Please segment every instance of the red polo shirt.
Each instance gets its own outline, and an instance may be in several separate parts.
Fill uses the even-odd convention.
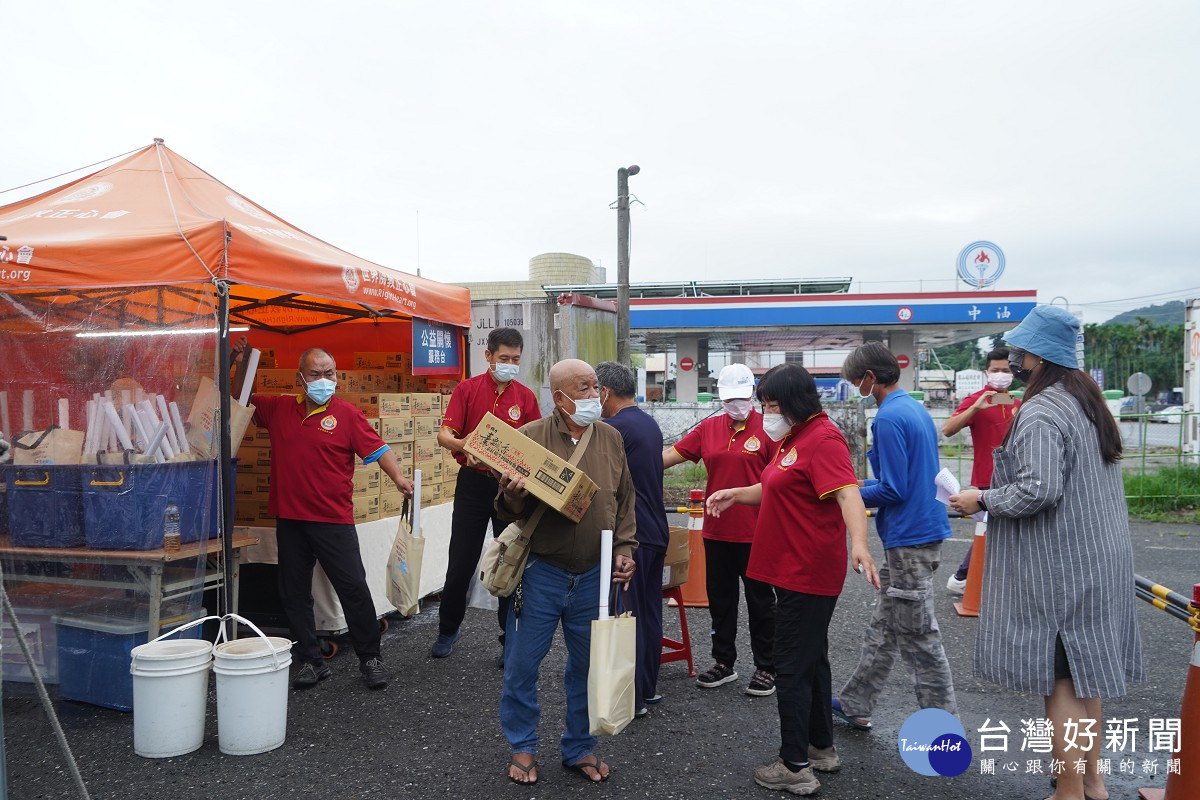
[[[762,470],[769,463],[774,450],[773,444],[762,428],[762,415],[753,409],[744,422],[737,422],[724,413],[705,419],[673,447],[677,453],[693,463],[703,460],[707,471],[706,495],[722,489],[754,485],[759,482]],[[759,511],[754,506],[735,505],[716,518],[705,514],[703,533],[704,538],[733,542],[753,542]]]
[[[288,519],[319,522],[353,524],[353,476],[355,456],[365,459],[386,446],[359,409],[335,396],[326,404],[308,414],[304,395],[267,396],[255,394],[251,400],[255,406],[254,423],[268,430],[271,442],[270,486],[268,508],[270,514]]]
[[[1017,409],[1021,403],[1021,399],[1014,399],[1013,405],[999,405],[985,407],[977,411],[967,424],[971,432],[974,454],[971,484],[978,488],[990,488],[994,465],[993,451],[1000,446],[1012,423]],[[962,413],[973,405],[984,392],[989,390],[985,387],[965,398],[953,414],[956,415]]]
[[[472,377],[455,387],[443,416],[442,427],[448,428],[457,438],[464,438],[473,431],[486,413],[491,413],[515,428],[519,428],[528,423],[540,419],[541,415],[536,396],[530,389],[515,380],[503,385],[496,382],[489,371]],[[466,466],[466,454],[456,451],[453,456],[461,465]],[[481,471],[488,471],[487,467],[477,467]]]
[[[846,528],[839,505],[830,495],[840,488],[858,485],[846,442],[841,432],[823,411],[794,427],[780,443],[774,457],[762,473],[762,503],[759,510],[758,523],[747,569],[747,576],[792,591],[828,596],[838,596],[844,584],[847,566]]]

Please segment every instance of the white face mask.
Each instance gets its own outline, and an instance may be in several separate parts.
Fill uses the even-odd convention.
[[[498,382],[503,383],[507,383],[515,379],[519,372],[519,365],[504,363],[496,363],[493,370],[493,374]]]
[[[993,389],[999,391],[1006,390],[1011,384],[1013,380],[1013,374],[1004,372],[996,372],[994,373],[989,373],[987,377],[988,386]]]
[[[763,424],[764,432],[775,442],[779,441],[791,430],[792,424],[781,414],[763,414]]]
[[[586,427],[594,423],[600,419],[602,411],[602,405],[599,398],[574,399],[567,397],[574,403],[576,411],[569,415],[573,422],[582,427]]]
[[[863,383],[865,383],[866,378],[865,375],[858,385],[858,399],[864,407],[869,407],[875,403],[875,398],[873,393],[874,383],[870,392],[863,394],[862,389]]]
[[[750,414],[753,408],[753,402],[749,399],[733,399],[723,402],[723,406],[726,414],[736,421],[744,421]]]

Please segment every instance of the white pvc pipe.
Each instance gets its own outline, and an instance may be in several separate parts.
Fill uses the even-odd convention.
[[[103,410],[111,428],[111,434],[115,436],[117,441],[125,450],[134,450],[133,445],[125,428],[112,402],[106,400],[103,404]]]
[[[170,414],[170,418],[174,426],[178,441],[180,445],[180,451],[184,453],[188,452],[190,446],[188,442],[187,435],[177,403],[173,401],[169,404]]]
[[[140,418],[143,430],[148,434],[152,431],[156,431],[160,424],[152,409],[147,401],[143,401],[141,408],[137,409],[135,419]],[[144,452],[153,456],[158,460],[168,460],[173,457],[174,452],[167,442],[161,440],[154,448],[149,447],[149,442],[152,437],[146,436],[147,448]]]
[[[599,604],[599,619],[610,619],[609,606],[609,599],[611,587],[613,540],[613,531],[605,529],[601,533],[602,537],[601,542]]]
[[[58,428],[65,430],[70,429],[69,410],[69,400],[61,397],[58,401]]]
[[[33,390],[23,390],[23,431],[33,431]]]
[[[166,437],[173,450],[178,451],[182,450],[176,437],[174,429],[164,395],[154,395],[154,402],[157,408],[157,415],[159,419],[167,424]]]
[[[150,440],[148,447],[148,452],[154,453],[156,459],[160,464],[164,459],[161,454],[163,451],[159,444],[165,445],[162,439],[171,426],[164,422],[159,424],[158,428]]]
[[[413,504],[412,527],[412,536],[415,538],[421,538],[421,490],[422,470],[414,470],[413,487]]]
[[[86,403],[86,425],[84,449],[83,451],[85,455],[95,453],[96,413],[96,405],[94,400],[88,400]]]
[[[248,405],[261,354],[258,349],[252,349],[249,354],[248,359],[244,382],[240,394],[239,401],[241,405],[246,406]]]
[[[0,432],[11,438],[15,438],[15,435],[10,426],[10,420],[8,398],[8,391],[0,391]]]

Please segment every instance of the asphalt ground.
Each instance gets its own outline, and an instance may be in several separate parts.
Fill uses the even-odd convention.
[[[132,715],[53,699],[92,798],[281,798],[299,795],[321,797],[498,798],[758,798],[777,795],[752,783],[753,769],[777,755],[778,739],[777,699],[750,697],[741,693],[752,671],[747,631],[739,634],[739,682],[710,690],[697,689],[681,661],[663,665],[659,689],[666,699],[616,737],[601,738],[598,750],[613,768],[611,780],[597,786],[560,767],[557,747],[563,716],[561,681],[565,650],[560,636],[542,668],[541,778],[537,787],[518,787],[504,777],[509,754],[498,724],[499,669],[494,614],[470,609],[462,638],[450,659],[434,660],[428,652],[436,633],[436,603],[411,620],[394,621],[384,639],[383,656],[395,679],[385,691],[371,693],[362,686],[352,654],[333,658],[334,677],[309,691],[289,693],[287,742],[277,750],[256,756],[225,756],[218,751],[215,695],[211,695],[205,742],[200,751],[173,759],[147,760],[132,753]],[[908,667],[898,666],[874,716],[875,730],[859,733],[834,720],[842,771],[820,776],[822,797],[946,799],[981,798],[1043,798],[1050,792],[1046,776],[1026,773],[1026,762],[1041,756],[1021,752],[1021,720],[1043,715],[1042,698],[1017,695],[974,678],[970,667],[976,621],[955,615],[944,579],[965,552],[973,527],[957,520],[938,575],[937,613],[955,679],[960,716],[976,754],[968,771],[954,778],[920,776],[906,768],[896,749],[900,726],[917,708]],[[1141,602],[1137,603],[1149,679],[1103,709],[1105,718],[1136,719],[1141,729],[1135,751],[1115,754],[1109,788],[1113,798],[1134,798],[1139,786],[1165,784],[1165,754],[1148,752],[1148,719],[1178,717],[1193,635],[1187,625]],[[10,798],[64,798],[77,796],[41,705],[28,685],[5,683],[3,707]],[[1188,595],[1200,575],[1200,526],[1134,523],[1132,527],[1137,572]],[[830,653],[836,690],[857,662],[874,595],[862,577],[851,573],[832,620]],[[1012,730],[1008,751],[998,754],[997,775],[981,774],[978,729],[988,719],[1004,721]],[[698,672],[709,666],[707,609],[687,609]],[[679,629],[676,610],[664,610],[668,636]],[[1119,758],[1135,758],[1135,774],[1119,774]],[[1144,761],[1157,759],[1157,776],[1144,775]],[[1000,765],[1019,763],[1012,773]]]

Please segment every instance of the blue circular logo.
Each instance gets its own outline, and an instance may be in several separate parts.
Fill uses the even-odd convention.
[[[901,727],[898,738],[898,749],[906,765],[913,771],[921,775],[953,777],[961,774],[969,768],[972,758],[972,750],[966,738],[965,729],[955,716],[944,710],[931,708],[921,710],[911,715]]]
[[[1003,273],[1005,266],[1005,256],[998,246],[991,242],[981,240],[969,244],[960,252],[957,262],[957,270],[960,277],[966,283],[979,289],[993,285]]]

